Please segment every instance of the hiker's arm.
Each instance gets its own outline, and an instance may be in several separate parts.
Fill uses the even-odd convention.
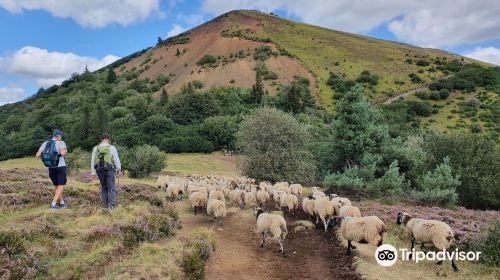
[[[96,147],[94,147],[92,152],[91,161],[91,174],[94,176],[96,176],[95,163],[95,157],[96,151]]]
[[[66,142],[61,141],[61,146],[59,150],[59,154],[64,157],[65,156],[67,155],[67,147],[65,143]]]
[[[41,153],[41,151],[37,151],[36,156],[38,158],[42,157],[41,156],[42,151]]]
[[[39,158],[42,156],[42,153],[45,148],[46,142],[44,142],[39,149],[36,154],[36,157]]]
[[[121,169],[121,163],[116,149],[113,145],[110,149],[111,153],[112,153],[112,157],[115,167],[116,171],[120,171]]]

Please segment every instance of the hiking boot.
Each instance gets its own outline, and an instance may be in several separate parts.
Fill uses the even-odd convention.
[[[50,208],[53,209],[58,209],[61,208],[57,205],[50,205]]]
[[[60,204],[59,207],[60,209],[64,209],[68,207],[66,204]]]

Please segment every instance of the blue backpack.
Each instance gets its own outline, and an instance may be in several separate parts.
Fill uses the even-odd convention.
[[[53,168],[58,166],[59,162],[60,155],[58,150],[57,149],[56,141],[54,140],[50,140],[46,142],[45,150],[44,148],[41,158],[41,159],[44,165],[49,168]]]

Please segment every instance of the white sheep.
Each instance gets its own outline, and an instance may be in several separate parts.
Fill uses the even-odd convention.
[[[383,244],[383,234],[387,231],[386,226],[378,217],[374,216],[367,216],[365,217],[335,217],[333,220],[333,226],[334,226],[340,223],[340,232],[342,237],[348,241],[347,251],[347,255],[351,255],[351,249],[357,249],[351,242],[355,242],[363,244],[369,243],[376,246],[379,246]]]
[[[270,200],[270,196],[268,192],[264,189],[265,190],[259,190],[256,195],[257,202],[261,208],[262,207],[266,204],[266,202]]]
[[[236,190],[231,191],[229,195],[231,202],[237,205],[241,208],[245,207],[244,206],[244,193],[243,191],[239,189],[234,189]]]
[[[339,211],[339,216],[342,217],[361,217],[361,214],[359,208],[351,205],[344,205],[346,206],[342,206]]]
[[[298,197],[293,194],[288,194],[284,192],[280,191],[279,193],[280,201],[280,207],[284,213],[286,209],[289,212],[293,213],[293,216],[295,216],[296,210],[298,207]]]
[[[280,246],[280,250],[283,256],[285,256],[284,241],[288,232],[285,219],[280,215],[265,213],[261,208],[257,207],[254,209],[254,213],[257,219],[257,230],[262,236],[262,241],[259,247],[264,247],[265,242],[266,234],[271,234],[272,238],[278,240]]]
[[[169,180],[169,176],[158,176],[155,186],[159,189],[161,190],[165,190],[166,187]]]
[[[319,221],[319,219],[321,219],[324,225],[324,229],[326,233],[330,219],[334,216],[334,210],[333,203],[326,198],[320,198],[315,200],[314,207],[314,212],[316,216],[316,225]]]
[[[207,201],[207,194],[203,192],[195,191],[194,193],[193,191],[189,197],[189,201],[191,206],[194,210],[195,215],[197,214],[197,210],[199,209],[201,213],[202,212],[206,205]]]
[[[303,198],[302,203],[302,208],[305,213],[309,215],[309,218],[313,217],[315,213],[314,214],[314,209],[315,199],[311,196]]]
[[[257,201],[254,193],[252,192],[245,192],[244,195],[244,201],[245,207],[255,207],[257,205]]]
[[[219,200],[225,202],[225,197],[223,192],[221,191],[220,191],[215,190],[211,191],[208,198],[210,199],[214,199]]]
[[[303,188],[301,184],[292,184],[288,187],[290,188],[290,192],[295,195],[299,197],[301,197],[303,192]]]
[[[326,194],[322,191],[320,191],[318,187],[313,187],[311,188],[312,192],[312,195],[314,199],[326,198]]]
[[[332,204],[333,202],[335,213],[335,215],[339,215],[340,208],[343,206],[350,205],[352,205],[350,200],[344,197],[341,197],[337,196],[331,199]]]
[[[287,193],[288,195],[290,192],[289,186],[288,182],[278,182],[280,183],[276,183],[273,187],[274,190],[278,191],[282,191]]]
[[[177,182],[170,182],[167,187],[166,190],[166,197],[171,199],[172,201],[175,199],[182,200],[182,196],[184,191],[183,185],[181,185]]]
[[[222,225],[222,220],[226,215],[226,211],[225,202],[217,199],[209,199],[207,205],[207,214],[214,217],[215,219],[219,218],[220,222],[221,227]]]
[[[427,220],[415,218],[404,212],[399,212],[396,223],[402,225],[407,235],[411,236],[411,251],[413,250],[416,241],[421,243],[421,249],[425,243],[432,243],[438,250],[447,250],[450,246],[454,239],[454,234],[450,226],[443,222],[436,220]],[[452,260],[452,267],[454,271],[459,271],[453,259]],[[409,259],[413,258],[410,252]],[[440,260],[438,264],[443,263]]]

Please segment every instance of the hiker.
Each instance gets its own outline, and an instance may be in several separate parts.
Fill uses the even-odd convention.
[[[66,165],[64,158],[67,154],[67,147],[64,141],[61,140],[64,134],[60,129],[56,129],[51,140],[45,141],[41,146],[36,154],[36,157],[41,158],[45,166],[48,167],[49,176],[55,188],[55,193],[50,207],[53,209],[66,208],[67,206],[64,201],[63,196],[63,189],[67,182]]]
[[[116,148],[110,144],[110,134],[104,133],[101,138],[101,143],[93,148],[91,163],[91,172],[95,181],[96,177],[96,174],[99,179],[101,187],[102,208],[113,209],[116,205],[115,171],[117,172],[119,177],[121,174],[121,163]]]

